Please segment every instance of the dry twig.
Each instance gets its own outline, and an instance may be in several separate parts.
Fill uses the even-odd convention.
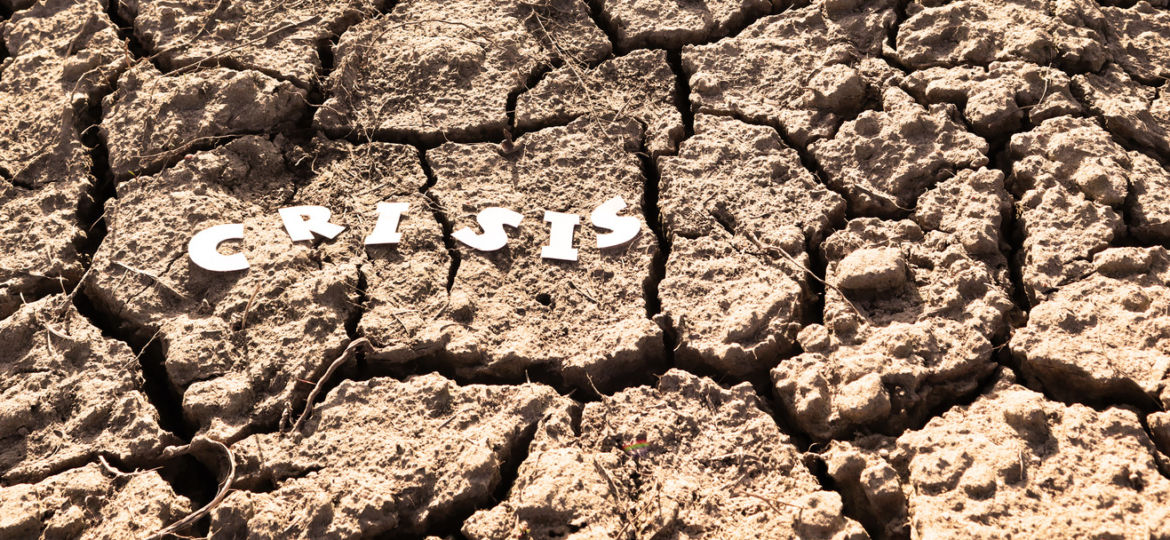
[[[147,540],[160,540],[165,537],[173,534],[195,523],[223,501],[235,480],[236,472],[236,465],[233,453],[224,443],[215,440],[204,438],[198,438],[190,444],[177,447],[170,447],[163,451],[163,458],[171,458],[189,454],[191,446],[199,442],[205,442],[219,448],[228,458],[229,468],[223,483],[215,497],[208,503],[189,515],[151,535]]]
[[[346,348],[329,366],[325,372],[316,382],[306,401],[305,408],[293,427],[293,431],[299,431],[301,427],[308,417],[312,409],[312,405],[318,395],[326,382],[341,365],[355,355],[359,349],[370,351],[372,347],[368,339],[363,337],[351,342]]]

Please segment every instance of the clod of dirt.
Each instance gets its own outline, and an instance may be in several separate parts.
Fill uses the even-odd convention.
[[[457,242],[461,261],[452,286],[443,359],[461,375],[524,378],[527,370],[547,370],[569,385],[587,389],[594,383],[603,390],[631,373],[641,373],[663,354],[662,332],[646,315],[646,287],[651,277],[652,259],[659,247],[642,217],[644,179],[635,153],[643,136],[636,122],[585,116],[564,127],[549,128],[521,136],[510,151],[496,144],[446,144],[426,154],[437,181],[431,191],[456,231],[466,226],[477,232],[476,213],[496,205],[525,215],[520,227],[508,230],[509,244],[497,252],[481,252]],[[619,195],[628,205],[619,215],[638,217],[642,231],[627,244],[599,251],[597,237],[601,230],[590,225],[589,214],[604,201]],[[581,225],[576,230],[574,247],[579,250],[579,261],[571,263],[540,259],[540,247],[548,244],[548,226],[542,221],[545,210],[582,215]]]
[[[1113,60],[1132,76],[1145,83],[1155,85],[1160,84],[1170,78],[1170,51],[1166,46],[1166,37],[1170,32],[1170,12],[1165,9],[1156,9],[1143,0],[1131,8],[1102,7],[1101,11],[1108,25],[1109,44],[1113,55]]]
[[[1170,159],[1170,88],[1159,89],[1147,86],[1133,80],[1123,71],[1111,65],[1101,74],[1086,74],[1075,76],[1074,86],[1095,114],[1099,116],[1108,130],[1117,137],[1161,154],[1165,158]]]
[[[1149,426],[1153,441],[1164,454],[1170,454],[1170,412],[1157,412],[1147,416],[1147,423]]]
[[[774,128],[744,124],[732,118],[700,115],[695,120],[695,135],[683,143],[678,156],[659,159],[662,183],[659,201],[664,228],[673,246],[659,290],[664,315],[678,334],[677,362],[697,364],[740,378],[772,368],[779,354],[791,349],[812,299],[807,287],[809,262],[804,246],[819,244],[830,229],[844,220],[844,199],[820,185],[801,164],[798,154],[783,143]],[[793,262],[775,251],[780,250],[792,256]]]
[[[824,325],[808,325],[797,337],[805,353],[779,364],[771,373],[776,397],[800,429],[818,440],[845,436],[861,428],[890,433],[922,422],[935,407],[970,394],[995,367],[991,342],[1006,333],[1005,316],[1012,308],[1006,262],[998,250],[999,228],[1009,203],[999,171],[982,171],[958,176],[926,196],[932,201],[918,218],[920,223],[862,218],[851,220],[845,229],[830,236],[821,247],[827,260],[826,282],[835,286],[826,291]],[[946,231],[951,229],[979,231],[971,236]]]
[[[824,455],[828,471],[852,503],[869,515],[889,519],[882,529],[891,535],[918,538],[972,537],[1138,537],[1163,538],[1170,534],[1170,481],[1157,471],[1154,448],[1133,411],[1114,407],[1099,411],[1080,404],[1067,405],[1050,401],[1037,392],[1001,381],[993,390],[968,406],[958,407],[933,420],[920,430],[906,433],[896,439],[863,440],[859,446],[835,441]]]
[[[602,17],[608,27],[612,29],[618,48],[624,50],[643,48],[678,48],[682,46],[723,37],[752,19],[768,14],[775,7],[781,7],[782,0],[703,0],[688,2],[681,2],[674,0],[598,0]]]
[[[0,222],[0,319],[9,315],[19,307],[23,295],[27,301],[74,285],[83,271],[77,247],[86,237],[88,224],[80,224],[79,213],[91,203],[90,157],[81,141],[82,116],[88,105],[100,94],[126,65],[126,52],[103,9],[96,1],[50,1],[16,14],[0,28],[9,57],[0,68],[0,215],[5,216]]]
[[[135,472],[131,475],[117,477],[94,462],[84,466],[61,473],[34,484],[19,484],[0,488],[0,538],[75,538],[90,539],[143,538],[190,513],[192,509],[191,501],[175,493],[156,471]]]
[[[845,192],[851,211],[857,215],[869,216],[896,217],[914,209],[918,197],[936,183],[963,169],[982,167],[988,163],[988,145],[985,140],[968,132],[951,117],[955,107],[948,105],[933,105],[927,109],[918,104],[901,89],[891,88],[883,92],[882,111],[864,111],[854,120],[845,123],[833,138],[816,141],[810,148],[824,172],[830,185]]]
[[[196,149],[210,147],[219,140],[246,133],[261,133],[291,126],[307,111],[306,92],[287,82],[281,82],[255,71],[240,71],[218,68],[166,77],[149,62],[141,61],[119,78],[116,91],[105,98],[101,134],[109,150],[110,167],[119,179],[154,173]]]
[[[661,378],[656,388],[638,386],[584,407],[578,429],[567,413],[553,414],[538,432],[507,499],[491,509],[475,513],[464,523],[463,532],[470,539],[517,538],[654,538],[867,538],[860,525],[844,516],[838,494],[821,490],[817,481],[801,463],[799,453],[773,421],[747,383],[725,390],[710,380],[672,369]]]
[[[1170,191],[1170,174],[1153,159],[1137,151],[1128,151],[1113,141],[1108,132],[1091,119],[1061,117],[1046,121],[1032,131],[1013,136],[1007,152],[1014,161],[1009,183],[1018,196],[1018,207],[1023,246],[1022,254],[1024,288],[1030,299],[1041,299],[1050,291],[1079,278],[1089,271],[1093,254],[1104,249],[1125,233],[1126,223],[1121,214],[1127,214],[1130,233],[1142,240],[1161,241],[1170,238],[1170,208],[1165,200]]]
[[[1105,43],[1105,15],[1094,0],[1066,0],[1052,8],[1049,3],[1033,0],[963,0],[952,2],[942,2],[935,0],[915,0],[905,8],[909,17],[898,29],[895,54],[904,65],[915,70],[938,66],[987,65],[992,62],[1017,60],[1039,65],[1055,65],[1069,71],[1097,71],[1109,58]]]
[[[278,0],[258,0],[242,2],[204,2],[153,0],[110,0],[118,2],[118,11],[126,20],[132,20],[135,34],[149,52],[168,70],[222,66],[243,70],[256,70],[307,89],[314,86],[322,66],[317,47],[364,17],[375,15],[380,2],[372,0],[300,0],[293,2]]]
[[[125,344],[105,337],[77,312],[66,296],[55,295],[24,305],[0,325],[0,367],[5,373],[0,389],[0,476],[6,482],[28,482],[95,459],[99,454],[117,458],[120,462],[141,463],[157,457],[165,446],[176,442],[176,438],[159,427],[159,415],[141,391],[142,380],[137,359]]]
[[[922,103],[952,103],[961,108],[964,117],[975,133],[985,138],[996,139],[1021,130],[1026,122],[1035,125],[1049,118],[1066,115],[1079,115],[1084,110],[1070,92],[1070,77],[1060,70],[1027,63],[1010,61],[1006,62],[992,62],[987,68],[967,66],[948,68],[936,67],[914,72],[908,75],[903,86]]]
[[[645,147],[651,156],[673,153],[684,134],[683,118],[674,104],[678,92],[675,76],[667,62],[666,51],[647,51],[643,50],[607,60],[594,69],[583,69],[571,63],[551,72],[535,87],[519,96],[516,105],[516,127],[523,130],[567,122],[579,116],[590,114],[600,117],[612,115],[618,118],[633,118],[645,125],[646,135]]]
[[[1156,399],[1165,407],[1170,406],[1170,342],[1166,338],[1170,325],[1170,257],[1165,248],[1131,248],[1108,249],[1094,255],[1090,275],[1060,288],[1031,310],[1027,326],[1016,331],[1011,340],[1011,349],[1025,375],[1042,381],[1047,391],[1060,398],[1104,400],[1150,406]]]
[[[93,273],[84,285],[100,309],[124,321],[142,339],[154,338],[161,344],[170,383],[183,397],[184,415],[208,436],[229,442],[249,429],[274,423],[312,385],[298,382],[298,378],[314,381],[348,341],[344,324],[355,310],[358,258],[354,255],[328,256],[307,243],[291,243],[276,211],[280,207],[300,204],[295,191],[320,189],[311,182],[302,182],[296,164],[309,167],[313,159],[260,137],[246,135],[212,151],[197,153],[159,174],[118,184],[118,198],[107,203],[108,235],[95,256]],[[246,271],[231,273],[210,272],[195,265],[187,255],[187,243],[196,232],[223,223],[244,223],[244,241],[226,243],[222,249],[245,254],[252,266]],[[350,229],[336,242],[352,252],[360,248],[361,237]],[[334,201],[342,201],[354,191],[354,182],[333,185]],[[332,222],[348,226],[357,218],[338,214]]]
[[[401,382],[385,377],[362,382],[344,381],[316,408],[302,432],[255,435],[232,446],[239,464],[239,485],[246,490],[234,491],[212,513],[211,536],[230,538],[244,535],[281,536],[296,530],[302,538],[356,538],[393,530],[401,534],[418,534],[432,526],[445,524],[488,502],[501,479],[501,467],[524,452],[524,446],[545,416],[564,412],[572,403],[546,386],[530,384],[515,386],[460,385],[431,373]],[[246,488],[273,485],[272,491],[252,492]]]
[[[315,124],[333,136],[361,135],[398,138],[427,143],[501,136],[507,127],[507,96],[522,91],[532,78],[557,61],[579,64],[596,63],[611,52],[611,44],[589,17],[588,9],[582,0],[550,0],[538,3],[516,0],[489,2],[470,0],[459,3],[409,0],[397,3],[390,13],[357,25],[344,34],[335,50],[337,65],[326,86],[329,98],[315,116]]]
[[[683,47],[682,56],[683,66],[690,78],[692,108],[697,112],[738,116],[749,121],[768,124],[782,130],[795,144],[803,146],[816,139],[832,136],[841,120],[860,112],[868,95],[879,93],[876,77],[889,78],[892,68],[876,57],[895,18],[892,1],[875,0],[842,6],[840,11],[833,11],[821,4],[788,11],[761,19],[736,36],[708,45]]]

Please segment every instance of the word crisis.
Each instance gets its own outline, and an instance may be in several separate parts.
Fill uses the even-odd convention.
[[[195,234],[188,243],[188,253],[193,263],[209,271],[226,272],[248,269],[249,264],[243,252],[226,255],[218,251],[224,241],[244,239],[244,227],[242,222],[212,226]],[[524,218],[522,214],[502,207],[488,207],[478,213],[476,220],[483,232],[477,233],[467,226],[451,234],[453,238],[474,249],[487,252],[500,250],[507,245],[508,237],[504,226],[517,228]],[[346,228],[330,222],[331,211],[323,206],[299,206],[277,209],[285,229],[292,241],[311,241],[315,234],[332,240]],[[611,232],[598,234],[597,243],[599,249],[615,247],[631,241],[639,233],[641,223],[637,217],[617,215],[628,206],[620,196],[607,200],[590,213],[590,222],[597,227]],[[581,222],[578,214],[545,211],[543,220],[549,224],[549,242],[540,249],[543,259],[578,261],[578,250],[573,247],[575,230]],[[397,244],[403,239],[398,230],[402,215],[409,210],[409,203],[381,203],[376,208],[378,216],[374,229],[364,240],[365,245]]]

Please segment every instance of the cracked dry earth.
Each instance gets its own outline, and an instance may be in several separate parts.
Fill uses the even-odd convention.
[[[0,538],[330,538],[525,539],[802,538],[1170,538],[1170,9],[1164,0],[341,0],[0,0]],[[542,260],[545,210],[583,215],[617,195],[641,225],[632,242],[599,250],[597,226],[577,227],[577,262]],[[246,237],[223,248],[248,256],[249,270],[213,273],[192,263],[185,246],[196,232],[219,223],[243,223]],[[451,237],[492,205],[526,216],[500,251],[479,252]],[[297,205],[326,206],[345,231],[333,240],[291,241],[276,210]],[[398,244],[364,246],[381,202],[407,203]]]

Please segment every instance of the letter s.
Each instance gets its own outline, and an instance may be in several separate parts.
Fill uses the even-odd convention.
[[[210,271],[221,272],[227,272],[247,269],[249,265],[244,254],[222,255],[216,250],[221,242],[228,240],[242,239],[244,235],[244,224],[225,224],[211,227],[200,232],[193,236],[188,245],[189,256],[194,263],[200,267]]]
[[[640,220],[632,216],[620,216],[616,214],[627,206],[625,201],[618,195],[606,201],[596,208],[590,215],[591,223],[595,226],[613,231],[609,233],[599,234],[597,239],[598,243],[598,248],[603,249],[617,246],[630,241],[640,232]]]
[[[504,224],[514,228],[519,226],[523,218],[522,214],[501,207],[488,207],[477,214],[477,222],[483,230],[483,234],[477,234],[469,228],[465,227],[453,233],[451,237],[479,251],[495,251],[504,247],[508,240]]]

